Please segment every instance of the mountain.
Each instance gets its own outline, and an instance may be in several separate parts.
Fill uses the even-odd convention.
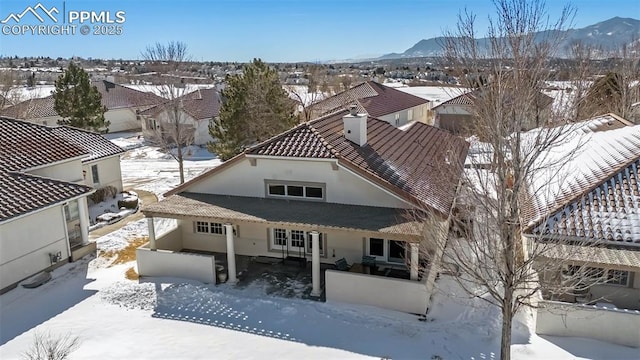
[[[629,18],[614,17],[608,20],[601,22],[579,29],[571,29],[564,31],[540,32],[536,33],[536,38],[541,39],[547,38],[550,36],[558,36],[563,38],[559,48],[560,50],[559,57],[563,57],[569,54],[570,45],[578,41],[587,45],[600,47],[604,50],[610,50],[618,48],[623,44],[630,44],[632,41],[640,39],[640,20]],[[413,46],[402,53],[392,53],[381,56],[379,60],[413,57],[426,57],[442,55],[442,46],[448,38],[442,37],[435,38],[425,39],[421,40]],[[481,38],[477,40],[479,46],[484,46],[488,44],[488,38]]]

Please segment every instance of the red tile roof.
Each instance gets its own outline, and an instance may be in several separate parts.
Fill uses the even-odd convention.
[[[54,100],[52,96],[48,96],[44,98],[38,98],[26,100],[14,105],[0,111],[0,115],[7,117],[19,119],[35,119],[47,117],[57,117],[58,115],[54,108]]]
[[[208,89],[199,89],[184,95],[176,99],[177,101],[181,101],[183,110],[196,120],[208,120],[218,116],[220,111],[221,103],[221,99],[218,91],[214,88],[210,88]],[[141,112],[142,115],[156,116],[163,111],[165,107],[164,104],[160,104]]]
[[[424,104],[427,104],[429,101],[413,95],[383,85],[373,81],[367,81],[317,103],[312,106],[312,110],[321,115],[325,115],[340,110],[347,108],[353,104],[357,104],[359,112],[365,112],[374,117],[379,117]]]
[[[344,165],[377,182],[381,185],[446,214],[451,207],[455,193],[454,188],[458,182],[468,145],[466,141],[443,130],[421,123],[416,123],[404,132],[384,121],[371,117],[367,121],[367,144],[361,147],[347,140],[343,134],[343,118],[348,112],[342,111],[298,126],[248,150],[246,154],[306,158],[336,158]]]
[[[91,191],[90,187],[37,176],[22,172],[28,169],[88,155],[87,151],[55,134],[51,128],[44,126],[22,121],[0,117],[0,222],[85,194]]]
[[[69,142],[78,146],[89,152],[90,155],[82,160],[84,162],[92,161],[106,157],[117,155],[124,153],[124,150],[98,133],[68,126],[58,126],[50,128],[56,134]]]

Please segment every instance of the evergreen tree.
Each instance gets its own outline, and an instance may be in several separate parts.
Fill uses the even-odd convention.
[[[71,126],[94,131],[106,131],[110,123],[104,119],[104,114],[107,109],[101,103],[101,95],[95,86],[92,87],[88,74],[81,68],[71,62],[68,68],[55,82],[55,90],[53,94],[55,111],[63,118],[58,124]]]
[[[295,105],[294,101],[290,99],[280,83],[277,71],[259,59],[254,59],[253,62],[244,66],[242,75],[226,76],[226,87],[222,92],[223,104],[221,108],[219,117],[210,121],[209,132],[215,140],[208,145],[210,151],[217,153],[222,160],[226,160],[240,153],[244,148],[265,140],[290,128],[297,123],[294,115]]]

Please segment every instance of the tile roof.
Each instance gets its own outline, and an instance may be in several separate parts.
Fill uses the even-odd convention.
[[[640,201],[638,183],[638,168],[640,164],[640,126],[630,126],[622,127],[614,115],[606,115],[564,127],[571,127],[567,138],[559,145],[549,150],[534,166],[539,169],[529,182],[531,205],[522,211],[527,231],[542,234],[577,237],[587,240],[599,240],[618,245],[640,246]]]
[[[475,90],[470,92],[457,96],[442,103],[434,107],[434,109],[438,108],[444,105],[464,105],[468,106],[473,105],[477,98],[482,94],[482,90]],[[538,92],[537,99],[542,108],[545,108],[553,103],[553,98],[541,92]]]
[[[92,81],[92,85],[96,86],[102,97],[101,103],[109,110],[123,108],[131,108],[135,107],[144,108],[156,105],[164,101],[164,99],[154,94],[133,89],[104,80]],[[60,116],[54,109],[55,101],[52,95],[42,98],[30,99],[9,107],[0,111],[0,115],[13,118],[24,119],[36,119],[38,118]]]
[[[384,121],[371,117],[367,121],[367,144],[361,147],[347,140],[343,134],[343,117],[349,111],[342,111],[300,125],[263,143],[249,149],[246,154],[306,158],[336,158],[343,165],[360,172],[381,185],[433,208],[444,214],[448,213],[454,198],[454,189],[462,170],[462,164],[467,153],[468,142],[443,130],[421,123],[416,123],[407,130],[400,130]]]
[[[44,126],[22,121],[0,117],[0,222],[13,218],[17,216],[85,194],[93,190],[89,187],[23,173],[24,170],[65,160],[86,156],[88,152],[79,146],[67,141],[53,132],[51,128]]]
[[[0,169],[7,171],[19,171],[68,159],[78,157],[85,156],[89,154],[87,150],[62,138],[54,133],[51,128],[45,126],[18,120],[0,117]]]
[[[421,227],[419,223],[406,220],[404,210],[388,208],[290,200],[189,193],[184,193],[172,195],[160,202],[143,206],[142,212],[147,216],[171,217],[188,215],[197,218],[211,218],[223,220],[302,226],[331,228],[375,232],[402,235],[409,237],[420,235]]]
[[[221,104],[221,98],[219,92],[214,88],[207,89],[199,89],[184,95],[175,100],[182,101],[182,106],[184,111],[196,120],[208,120],[219,115]],[[157,116],[166,107],[160,104],[143,111],[139,114],[151,116]]]
[[[83,162],[87,162],[110,156],[118,155],[125,152],[124,150],[98,133],[90,131],[67,126],[58,126],[50,128],[54,133],[71,143],[80,147],[87,151],[90,155],[82,160]]]
[[[357,104],[359,112],[365,112],[374,117],[378,117],[390,114],[424,104],[428,104],[428,100],[388,87],[373,81],[367,81],[312,105],[312,110],[319,115],[324,115],[347,108],[353,104]]]

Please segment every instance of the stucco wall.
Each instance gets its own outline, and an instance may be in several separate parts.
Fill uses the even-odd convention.
[[[134,109],[130,108],[122,108],[109,110],[104,114],[106,120],[110,122],[108,129],[109,133],[124,131],[140,129],[141,127],[141,122],[137,119],[136,114]]]
[[[429,296],[425,283],[408,280],[366,275],[355,273],[332,270],[325,270],[325,288],[327,301],[335,301],[376,306],[382,308],[417,314],[425,314],[427,309]]]
[[[151,251],[146,245],[136,250],[136,257],[139,276],[170,277],[179,277],[196,280],[205,283],[216,283],[215,259],[214,256],[203,255],[199,254],[181,253],[163,250]]]
[[[596,285],[590,288],[589,291],[592,299],[602,299],[612,303],[617,307],[629,309],[640,310],[640,273],[636,272],[633,277],[635,278],[634,284],[631,285],[634,287],[627,287],[611,285]]]
[[[61,252],[63,260],[69,258],[67,235],[64,226],[64,218],[62,206],[55,206],[18,219],[0,224],[0,289],[4,288],[41,271],[51,266],[49,254]]]
[[[156,247],[159,249],[174,251],[179,251],[184,248],[182,238],[182,234],[180,228],[175,228],[160,235],[156,237]]]
[[[604,341],[627,346],[640,347],[640,311],[609,310],[586,305],[578,305],[548,301],[541,301],[537,314],[536,333],[540,335],[583,337]]]
[[[300,160],[288,160],[258,158],[254,167],[250,165],[249,159],[245,159],[207,179],[203,180],[192,185],[185,190],[191,192],[256,197],[265,197],[265,179],[322,183],[326,184],[326,202],[371,206],[398,208],[408,208],[406,203],[340,167],[337,171],[332,169],[332,162],[326,161]]]
[[[74,183],[83,183],[82,163],[80,159],[68,161],[45,167],[29,171],[28,173],[36,175]]]
[[[418,121],[432,125],[432,122],[428,115],[428,104],[423,104],[418,106],[417,106],[390,114],[379,117],[379,119],[383,120],[389,123],[394,126],[402,126],[412,121]],[[411,120],[408,119],[409,110],[413,110],[413,116]],[[397,113],[399,116],[398,123],[396,123],[395,117]]]
[[[196,122],[194,138],[194,143],[197,145],[204,145],[213,140],[213,137],[209,133],[209,120],[200,120]]]
[[[85,184],[97,188],[101,188],[110,185],[116,187],[119,192],[123,190],[120,162],[120,156],[113,156],[111,157],[105,158],[90,162],[85,163],[81,166],[84,173]],[[98,165],[99,182],[94,184],[93,180],[91,168],[94,165]]]

